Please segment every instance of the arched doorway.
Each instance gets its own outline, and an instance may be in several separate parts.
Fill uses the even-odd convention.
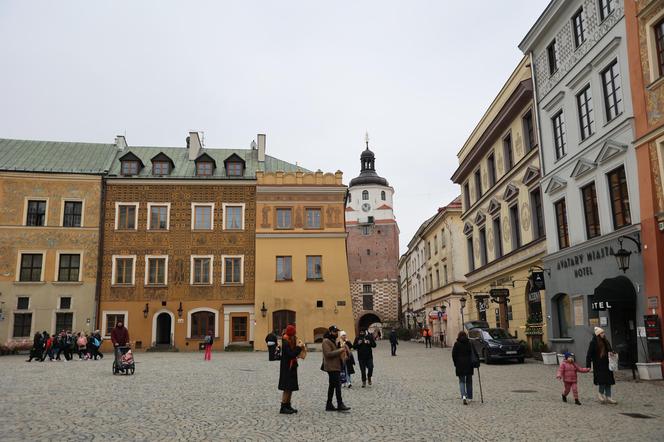
[[[328,328],[323,327],[319,327],[314,329],[313,334],[314,332],[314,343],[320,343],[323,341],[324,335],[328,332]]]
[[[363,330],[380,331],[381,335],[383,335],[382,328],[382,320],[377,314],[373,313],[365,313],[358,319],[357,324],[357,328],[356,332]]]
[[[168,347],[172,345],[174,330],[174,316],[169,310],[163,310],[154,314],[153,321],[153,340],[154,346]]]

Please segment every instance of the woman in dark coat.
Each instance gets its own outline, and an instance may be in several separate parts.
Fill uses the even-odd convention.
[[[296,341],[296,329],[294,325],[288,325],[282,340],[282,354],[280,364],[280,372],[278,389],[283,391],[280,414],[292,414],[298,411],[291,407],[291,400],[292,392],[299,389],[298,383],[297,370],[298,364],[297,359],[302,350],[304,344],[300,341]]]
[[[598,397],[601,403],[617,404],[612,398],[611,386],[615,384],[613,372],[609,368],[609,355],[612,351],[611,345],[606,337],[604,330],[599,327],[595,327],[594,332],[595,335],[589,345],[586,360],[586,367],[590,368],[592,362],[593,376],[593,383],[598,386],[599,390]]]
[[[479,358],[476,352],[464,331],[460,331],[452,351],[452,357],[455,367],[456,375],[459,379],[460,392],[462,397],[463,404],[467,405],[468,401],[472,399],[473,394],[472,381],[472,377],[474,373],[474,368],[479,365]]]

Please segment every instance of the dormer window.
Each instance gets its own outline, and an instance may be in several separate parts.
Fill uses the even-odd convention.
[[[213,171],[213,163],[209,162],[199,162],[196,166],[196,175],[199,176],[211,176]]]
[[[127,176],[137,175],[138,173],[139,167],[139,163],[136,161],[122,161],[122,169],[121,171],[122,175]]]
[[[239,162],[229,162],[226,164],[227,174],[229,176],[243,176],[243,164]]]
[[[167,162],[163,161],[153,162],[153,175],[168,175],[170,172],[170,164]]]

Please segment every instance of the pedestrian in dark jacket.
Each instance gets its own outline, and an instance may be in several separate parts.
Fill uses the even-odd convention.
[[[278,389],[282,391],[282,397],[280,414],[292,414],[298,411],[291,406],[292,391],[299,391],[297,370],[298,366],[298,358],[304,350],[304,343],[296,337],[296,326],[291,324],[287,326],[285,333],[282,339],[282,355],[280,365],[280,372]]]
[[[452,357],[455,368],[456,375],[459,379],[460,394],[464,405],[467,405],[473,396],[472,379],[474,372],[474,368],[479,367],[479,358],[475,350],[469,340],[466,332],[460,330],[452,351]]]
[[[396,350],[398,343],[398,339],[397,334],[395,330],[391,330],[390,334],[389,335],[389,339],[391,346],[391,354],[392,356],[396,356]]]
[[[278,339],[276,331],[272,331],[266,336],[265,340],[268,350],[268,360],[273,362],[276,358],[275,355],[278,344]]]
[[[103,354],[100,351],[100,347],[102,342],[102,338],[100,330],[96,330],[92,335],[90,340],[91,348],[91,353],[92,357],[96,360],[98,358],[103,358]]]
[[[598,398],[601,403],[617,404],[612,398],[612,391],[611,386],[615,384],[613,372],[609,368],[609,354],[612,353],[612,349],[603,329],[599,327],[594,327],[594,336],[589,345],[586,360],[586,367],[590,368],[592,363],[594,385],[598,385]]]
[[[33,346],[30,352],[29,359],[26,361],[31,363],[32,359],[41,360],[43,348],[43,344],[42,340],[43,338],[42,333],[38,332],[34,334],[33,342]]]
[[[211,361],[211,350],[214,340],[214,333],[212,330],[208,330],[208,332],[204,339],[204,347],[205,351],[204,356],[204,360],[209,361]]]
[[[337,345],[338,331],[338,327],[331,325],[324,337],[322,344],[323,358],[323,363],[321,368],[328,373],[328,382],[329,380],[326,408],[326,411],[346,411],[351,409],[343,403],[341,392],[340,375],[343,361],[347,358],[348,350],[346,346],[341,347]],[[337,407],[333,406],[332,399],[336,394]]]
[[[111,340],[114,347],[115,355],[115,359],[118,366],[121,366],[121,361],[122,353],[120,347],[128,346],[129,342],[129,333],[127,329],[124,325],[122,321],[118,321],[115,326],[111,331]]]
[[[365,388],[367,380],[369,385],[372,385],[373,367],[374,369],[372,349],[377,347],[372,335],[365,330],[361,330],[359,335],[354,341],[353,346],[357,351],[358,359],[362,380],[362,388]]]

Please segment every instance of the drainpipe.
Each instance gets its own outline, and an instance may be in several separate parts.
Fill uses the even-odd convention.
[[[102,176],[101,181],[99,218],[98,239],[98,252],[97,273],[95,291],[95,316],[94,320],[95,326],[95,330],[100,329],[101,326],[100,321],[100,299],[102,279],[104,233],[105,206],[106,194],[106,178]]]

